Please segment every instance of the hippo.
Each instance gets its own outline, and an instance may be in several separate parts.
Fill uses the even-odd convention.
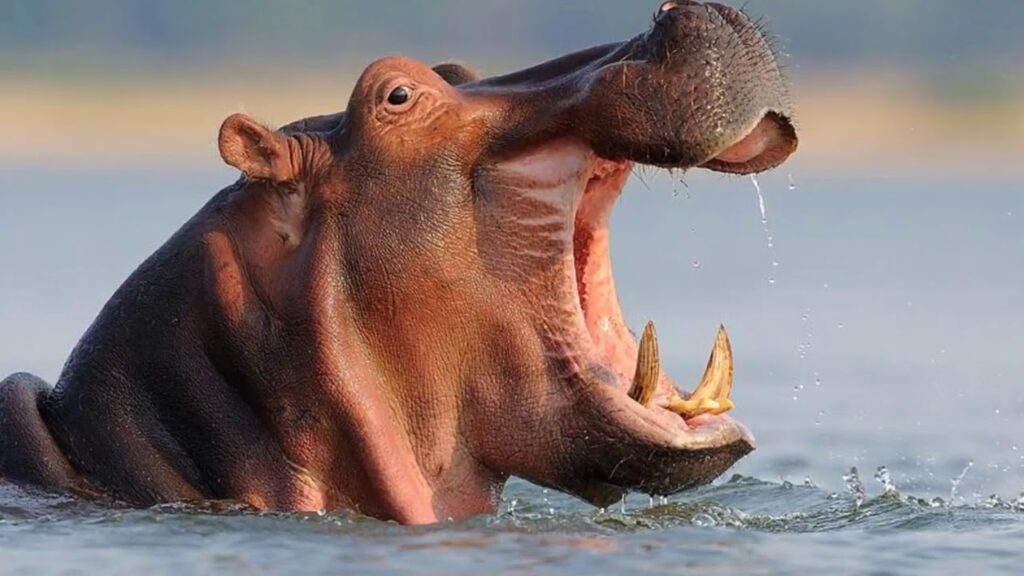
[[[343,112],[304,119],[274,131],[243,115],[229,116],[218,133],[219,155],[242,176],[215,196],[122,284],[73,351],[54,387],[29,374],[13,375],[0,385],[0,477],[22,486],[143,507],[178,502],[234,502],[267,512],[344,511],[405,524],[425,524],[495,513],[505,482],[513,475],[604,507],[632,491],[664,496],[711,482],[754,448],[752,433],[732,418],[733,354],[724,328],[717,334],[704,379],[687,391],[662,372],[654,324],[634,336],[619,307],[609,253],[609,216],[635,165],[747,175],[777,167],[798,148],[788,88],[765,35],[743,12],[720,4],[675,0],[661,5],[649,30],[627,41],[592,47],[507,75],[484,78],[460,63],[430,67],[404,57],[374,61],[361,75]]]

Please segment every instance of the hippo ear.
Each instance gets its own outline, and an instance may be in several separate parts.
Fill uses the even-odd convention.
[[[437,65],[433,68],[434,72],[438,74],[452,86],[458,86],[463,84],[477,81],[479,77],[477,73],[464,65],[454,62],[448,62]]]
[[[267,180],[279,183],[293,180],[296,175],[291,160],[287,138],[265,127],[246,115],[234,114],[225,120],[220,130],[219,141],[220,154],[226,163],[240,170],[248,177]]]

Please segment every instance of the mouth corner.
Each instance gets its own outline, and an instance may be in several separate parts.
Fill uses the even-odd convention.
[[[762,172],[778,167],[797,151],[799,141],[794,123],[790,115],[769,110],[756,123],[701,166],[714,171],[732,174],[744,175]]]

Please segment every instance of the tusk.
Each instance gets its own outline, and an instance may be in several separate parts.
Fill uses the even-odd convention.
[[[653,321],[649,322],[645,328],[640,344],[636,370],[632,386],[629,392],[630,397],[645,407],[649,407],[655,393],[660,376],[660,359],[656,333]]]
[[[692,394],[691,399],[711,398],[720,402],[730,397],[733,383],[733,362],[731,346],[725,326],[721,326],[717,334],[714,346],[704,375],[701,382]]]
[[[688,400],[676,398],[669,402],[669,410],[690,418],[709,413],[715,415],[721,415],[733,409],[735,405],[729,398],[732,390],[733,380],[733,362],[731,346],[726,329],[723,325],[718,332],[712,352],[704,375],[700,383]]]

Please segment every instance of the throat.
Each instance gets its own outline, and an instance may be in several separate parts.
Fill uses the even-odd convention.
[[[585,189],[574,222],[573,249],[576,289],[579,301],[579,308],[596,351],[606,365],[623,377],[629,375],[634,367],[637,351],[636,341],[623,316],[616,290],[610,254],[610,218],[612,210],[630,173],[630,165],[600,161]]]

